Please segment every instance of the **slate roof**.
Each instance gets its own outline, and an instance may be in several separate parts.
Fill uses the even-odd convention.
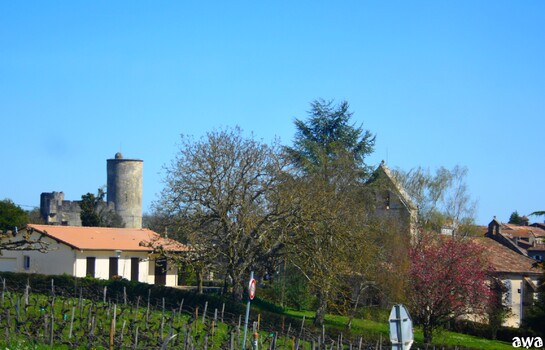
[[[86,227],[41,225],[29,224],[26,229],[33,230],[78,250],[111,250],[134,251],[145,251],[152,252],[154,248],[163,247],[164,250],[176,252],[189,251],[188,247],[174,240],[162,237],[158,234],[148,229],[124,228]]]

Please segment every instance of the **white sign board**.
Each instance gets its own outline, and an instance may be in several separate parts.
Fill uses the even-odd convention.
[[[414,340],[413,329],[413,324],[409,314],[405,307],[401,303],[393,306],[389,317],[390,327],[390,339],[392,343],[392,350],[409,350]]]

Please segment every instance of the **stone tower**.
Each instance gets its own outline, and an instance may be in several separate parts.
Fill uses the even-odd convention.
[[[123,159],[122,153],[116,153],[115,159],[107,159],[107,201],[109,205],[113,205],[116,213],[121,216],[127,228],[142,228],[142,185],[143,161],[134,159]]]

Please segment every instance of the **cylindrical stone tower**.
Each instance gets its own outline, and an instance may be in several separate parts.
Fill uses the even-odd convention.
[[[126,228],[142,228],[142,185],[143,161],[134,159],[123,159],[122,153],[116,153],[115,159],[107,159],[107,201],[109,205],[113,205],[116,213],[122,217]]]

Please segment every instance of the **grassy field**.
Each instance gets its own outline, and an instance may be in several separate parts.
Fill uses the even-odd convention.
[[[34,292],[25,296],[24,283],[16,288],[17,278],[13,278],[5,292],[1,291],[0,306],[0,349],[99,349],[106,348],[113,342],[115,348],[134,348],[137,343],[139,349],[160,348],[169,335],[176,334],[176,338],[168,344],[168,348],[186,348],[188,341],[198,349],[239,349],[241,344],[245,305],[232,302],[218,295],[196,295],[190,292],[172,293],[173,289],[159,289],[150,285],[138,285],[123,281],[111,282],[98,281],[97,288],[90,288],[95,281],[78,281],[78,288],[85,282],[86,293],[95,297],[88,299],[82,298],[81,289],[75,288],[75,281],[66,278],[67,289],[58,289],[55,298],[42,287],[42,293],[38,293],[38,281],[30,280]],[[374,348],[376,344],[389,348],[389,330],[387,310],[367,310],[364,318],[353,319],[351,329],[347,329],[348,317],[327,314],[324,329],[315,329],[312,325],[315,312],[286,310],[266,300],[256,299],[252,304],[248,335],[248,342],[252,337],[252,326],[259,325],[259,349],[269,349],[272,343],[276,342],[276,349],[293,349],[299,344],[310,350],[310,344],[327,343],[328,347],[342,339],[343,349],[356,349],[361,338],[366,349]],[[447,331],[434,332],[434,345],[439,349],[512,349],[511,343],[500,342]],[[415,348],[424,348],[422,331],[415,328]],[[48,278],[38,277],[52,285]],[[107,296],[105,283],[109,283]],[[124,296],[125,286],[129,297]]]
[[[490,340],[469,335],[442,330],[434,332],[434,345],[452,348],[460,347],[461,348],[479,349],[494,350],[512,350],[513,348],[511,343]],[[370,320],[360,319],[353,319],[350,332],[352,336],[361,335],[365,338],[379,339],[382,337],[385,346],[389,341],[389,326],[387,322],[378,322]],[[346,325],[348,324],[348,317],[343,316],[327,315],[325,319],[325,327],[331,329],[348,332]],[[296,318],[302,319],[304,315],[310,327],[315,312],[303,311],[287,310],[286,315]],[[414,331],[415,343],[412,348],[414,349],[418,347],[423,348],[423,335],[421,330],[417,327]]]

